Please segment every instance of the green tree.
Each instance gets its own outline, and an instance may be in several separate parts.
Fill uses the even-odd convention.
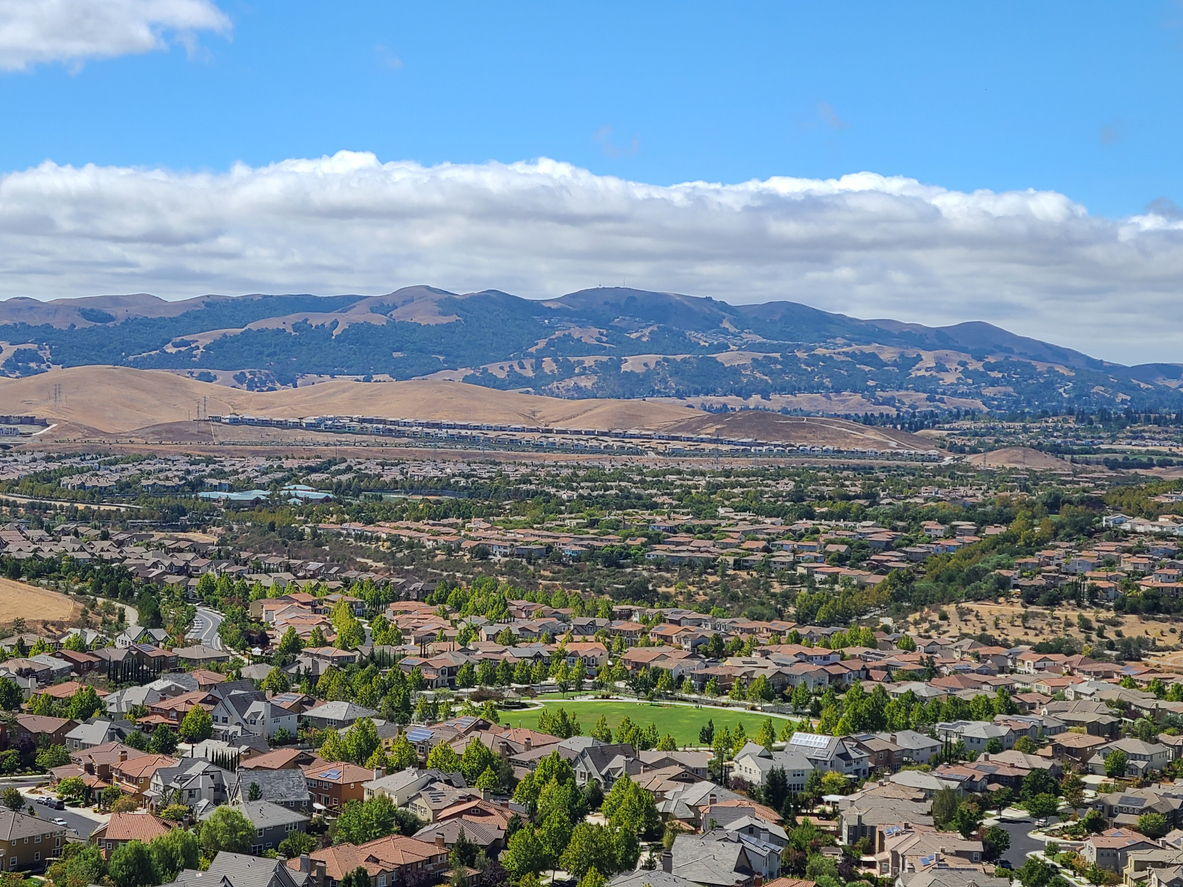
[[[779,766],[773,766],[765,778],[761,793],[762,801],[774,810],[781,810],[789,795],[789,788],[786,774],[783,768]]]
[[[272,667],[262,683],[262,690],[276,694],[287,693],[290,689],[290,682],[286,673],[277,667]]]
[[[4,789],[3,793],[0,798],[4,806],[14,811],[19,811],[26,805],[23,796],[18,788],[11,786]]]
[[[18,710],[24,700],[23,693],[19,685],[8,677],[0,678],[0,708],[9,711],[14,711]]]
[[[369,874],[367,870],[363,865],[358,867],[346,873],[342,878],[340,883],[340,887],[370,887],[371,882]]]
[[[90,884],[99,884],[107,875],[107,864],[98,846],[90,843],[66,843],[61,849],[61,857],[50,865],[46,872],[46,880],[57,887],[83,887]]]
[[[509,840],[500,858],[501,865],[512,877],[519,878],[528,874],[537,874],[547,866],[548,860],[545,848],[533,830],[528,827],[518,828]]]
[[[150,887],[160,882],[156,872],[153,857],[147,846],[138,840],[132,840],[114,849],[111,853],[108,865],[108,872],[111,879],[117,887]]]
[[[1024,806],[1031,815],[1037,819],[1043,819],[1054,815],[1058,809],[1059,805],[1058,799],[1053,795],[1044,793],[1034,796],[1023,802]]]
[[[1125,752],[1120,749],[1112,749],[1104,758],[1105,777],[1112,779],[1117,779],[1125,777],[1128,767],[1128,757]]]
[[[629,830],[639,838],[656,839],[661,830],[661,822],[653,796],[626,776],[616,780],[601,806],[601,811],[613,829]]]
[[[1043,794],[1058,795],[1060,788],[1059,783],[1049,770],[1041,768],[1037,768],[1030,771],[1023,780],[1020,792],[1020,799],[1026,800],[1037,795]]]
[[[182,869],[197,869],[200,861],[200,851],[197,838],[192,832],[182,828],[174,828],[167,833],[151,841],[148,845],[157,877],[163,882],[172,882]]]
[[[178,734],[165,724],[160,724],[154,729],[148,749],[154,754],[171,755],[176,749],[178,742]]]
[[[377,795],[363,802],[355,800],[348,802],[342,809],[333,829],[333,843],[360,844],[393,834],[398,831],[398,819],[394,803],[387,795]]]
[[[254,802],[262,799],[262,787],[256,782],[252,782],[248,785],[247,797],[247,801]]]
[[[570,840],[559,861],[559,866],[576,878],[582,879],[592,869],[611,875],[616,871],[616,839],[611,829],[602,825],[585,823],[581,823],[573,829]]]
[[[1010,843],[1009,833],[998,826],[991,826],[985,830],[982,838],[984,855],[988,861],[996,861],[1009,849]]]
[[[104,710],[102,702],[99,698],[94,687],[88,685],[82,687],[73,694],[68,701],[65,710],[65,716],[75,720],[82,721],[93,717]]]
[[[200,846],[204,856],[211,858],[221,851],[244,853],[249,850],[255,831],[254,825],[239,811],[227,806],[219,806],[201,826],[199,838]]]
[[[1014,743],[1014,749],[1025,754],[1036,754],[1038,750],[1036,743],[1028,736],[1022,736]]]
[[[762,725],[755,738],[755,743],[771,751],[776,739],[776,731],[771,719],[766,719]],[[754,681],[753,686],[756,686]]]
[[[380,748],[382,744],[373,721],[367,717],[363,717],[354,722],[345,733],[344,740],[347,760],[358,765],[364,766],[376,750]]]
[[[173,822],[182,822],[188,817],[191,811],[186,805],[179,803],[175,803],[166,806],[161,810],[159,814],[162,819]],[[120,796],[123,794],[117,788],[112,786],[107,788],[115,788],[115,792]],[[105,797],[107,789],[104,789],[104,802],[106,799]],[[112,798],[112,802],[118,798]]]
[[[1023,887],[1048,887],[1056,875],[1056,870],[1054,866],[1033,856],[1028,856],[1024,863],[1015,873]]]
[[[1071,771],[1065,774],[1060,784],[1060,789],[1063,799],[1075,810],[1084,805],[1084,783],[1080,776]]]
[[[771,702],[776,696],[775,690],[768,678],[764,675],[759,675],[747,689],[747,698],[752,701],[765,702]]]
[[[86,784],[82,778],[77,776],[72,776],[61,780],[58,784],[57,791],[60,798],[69,802],[81,802],[84,798],[88,790]]]
[[[318,842],[315,836],[302,832],[295,831],[291,833],[280,842],[277,849],[279,854],[289,859],[298,857],[305,853],[310,853],[317,848]]]
[[[502,788],[501,780],[492,766],[488,766],[480,775],[475,782],[473,787],[481,791],[485,790],[496,791]]]
[[[1154,839],[1160,838],[1167,834],[1169,828],[1167,820],[1163,814],[1155,812],[1148,812],[1139,816],[1137,823],[1137,830],[1149,838]]]
[[[404,733],[400,733],[392,746],[388,755],[389,766],[396,771],[416,767],[418,763],[418,754],[415,748],[409,741]]]
[[[475,783],[486,770],[491,768],[495,762],[495,754],[478,738],[474,737],[469,742],[459,762],[461,772],[469,784]]]
[[[459,759],[454,750],[447,744],[441,741],[433,747],[427,757],[426,766],[430,769],[437,769],[443,772],[460,772],[461,768]]]
[[[213,723],[211,714],[200,705],[194,705],[186,714],[181,723],[178,731],[181,739],[189,743],[196,743],[201,742],[211,737],[213,733]]]
[[[945,829],[953,822],[960,804],[960,796],[956,789],[949,787],[938,790],[934,795],[931,813],[934,823],[938,829]]]
[[[293,627],[289,627],[285,632],[276,648],[276,652],[279,658],[286,662],[294,661],[303,648],[303,644],[298,634]]]
[[[591,737],[600,741],[608,743],[612,743],[612,731],[605,715],[601,715],[597,720],[591,732]]]

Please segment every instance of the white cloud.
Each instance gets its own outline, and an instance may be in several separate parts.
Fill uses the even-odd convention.
[[[424,167],[410,162],[380,163],[372,154],[341,152],[331,157],[289,160],[259,169],[239,165],[224,173],[182,173],[166,170],[44,164],[0,177],[0,296],[62,297],[103,292],[154,292],[169,299],[212,292],[381,292],[418,282],[460,291],[492,287],[537,298],[604,283],[686,292],[741,302],[789,299],[861,317],[889,317],[931,325],[981,319],[1110,359],[1132,362],[1181,359],[1175,346],[1183,326],[1176,304],[1183,275],[1183,220],[1155,209],[1123,221],[1094,217],[1067,197],[1054,192],[960,193],[905,178],[862,173],[829,180],[778,178],[727,185],[698,182],[659,187],[600,175],[549,159],[526,163]]]
[[[76,66],[90,60],[145,53],[166,48],[170,36],[191,50],[195,47],[193,35],[200,31],[229,32],[230,20],[209,0],[0,0],[0,70],[25,70],[39,63],[62,62]]]

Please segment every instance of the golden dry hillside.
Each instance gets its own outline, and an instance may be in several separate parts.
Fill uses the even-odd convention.
[[[55,420],[62,425],[45,435],[49,438],[96,432],[116,436],[152,426],[183,422],[196,416],[199,402],[212,415],[234,414],[294,418],[322,415],[370,415],[428,420],[441,419],[586,428],[633,429],[748,437],[762,441],[886,449],[890,448],[929,449],[933,444],[920,437],[888,429],[871,428],[834,418],[806,419],[756,411],[715,415],[683,407],[638,400],[568,400],[500,391],[457,382],[421,381],[363,383],[338,379],[302,388],[263,392],[237,390],[165,372],[112,367],[84,367],[56,370],[29,378],[0,380],[0,413],[30,414]]]

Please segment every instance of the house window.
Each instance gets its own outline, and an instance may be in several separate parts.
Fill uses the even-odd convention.
[[[34,861],[39,863],[40,859],[40,854],[41,853],[37,852],[34,855]]]
[[[386,874],[379,874],[377,881],[377,887],[386,887]]]
[[[42,839],[42,835],[39,834],[35,836],[35,843],[40,843]]]
[[[9,865],[10,869],[15,868],[18,863],[18,858],[15,856],[10,857]]]
[[[256,833],[256,837],[262,838],[264,833],[263,829],[258,829]]]

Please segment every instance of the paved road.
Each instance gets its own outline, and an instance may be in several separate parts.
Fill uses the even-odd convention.
[[[192,627],[187,636],[188,638],[211,648],[218,650],[222,650],[222,643],[218,631],[220,625],[224,619],[222,615],[209,608],[198,606],[196,616]]]
[[[1032,818],[1028,817],[1020,821],[1001,821],[996,823],[1007,832],[1011,840],[1010,847],[1002,858],[1008,862],[1014,870],[1021,867],[1029,854],[1044,849],[1044,843],[1029,836],[1029,832],[1035,827]],[[1051,821],[1056,821],[1054,816]]]
[[[84,815],[75,809],[68,807],[62,810],[55,810],[47,806],[36,803],[36,799],[29,795],[24,795],[27,804],[33,808],[37,816],[48,820],[63,819],[67,827],[71,829],[84,839],[89,838],[93,831],[102,824],[102,820],[92,816]]]

